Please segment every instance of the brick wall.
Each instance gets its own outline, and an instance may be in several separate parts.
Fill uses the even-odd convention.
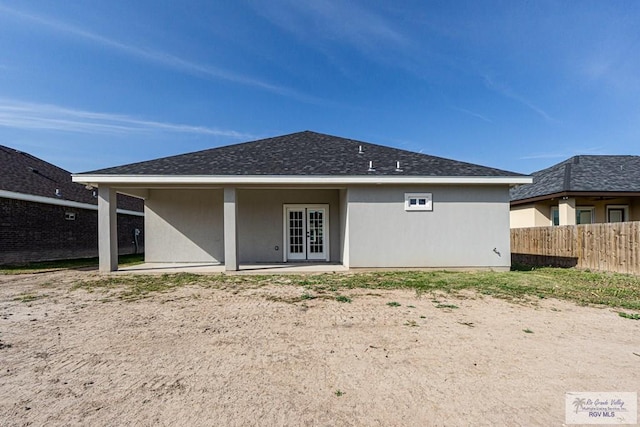
[[[10,199],[0,198],[0,264],[14,264],[38,261],[80,258],[87,257],[98,257],[97,223],[97,211],[44,204]],[[120,254],[129,254],[135,252],[133,229],[141,229],[139,253],[144,251],[144,217],[118,214],[118,245]],[[76,215],[74,220],[67,219],[69,214]]]

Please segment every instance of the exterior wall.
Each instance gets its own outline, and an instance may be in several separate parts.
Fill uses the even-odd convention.
[[[532,205],[516,206],[511,208],[510,213],[510,228],[519,228],[539,226],[548,226],[550,223],[550,209],[548,206],[536,205],[530,204]]]
[[[466,186],[442,185],[435,186],[353,186],[343,190],[331,189],[237,189],[239,262],[243,263],[266,262],[282,262],[286,248],[283,239],[283,204],[329,204],[330,260],[352,267],[451,267],[508,268],[510,264],[508,186]],[[146,258],[147,262],[224,262],[223,191],[219,189],[177,190],[151,190],[145,204]],[[433,211],[404,211],[404,193],[428,192],[433,194]]]
[[[147,231],[145,254],[145,261],[150,262],[224,262],[223,203],[223,193],[222,189],[202,190],[177,189],[173,190],[155,189],[150,191],[145,203],[145,227]]]
[[[343,189],[339,191],[340,211],[340,235],[341,239],[340,244],[340,260],[345,267],[349,267],[350,263],[349,256],[349,238],[348,219],[349,215],[348,194],[348,189]]]
[[[553,206],[558,207],[560,200],[554,199],[530,204],[512,206],[510,212],[511,228],[517,228],[547,226],[551,226],[551,209]],[[602,223],[607,222],[607,206],[618,205],[628,206],[629,217],[626,221],[640,221],[640,198],[626,197],[628,198],[611,198],[607,199],[585,198],[575,198],[575,204],[576,208],[589,207],[594,207],[594,223]]]
[[[97,257],[98,253],[97,232],[97,211],[10,199],[0,198],[0,264],[18,264],[42,261]],[[133,230],[137,228],[141,230],[138,252],[144,252],[144,221],[143,217],[118,214],[118,235],[119,255],[135,253]],[[75,213],[75,220],[68,220],[64,217],[67,212]]]
[[[633,221],[640,220],[640,200],[637,198],[622,198],[602,200],[582,199],[577,197],[576,202],[576,207],[589,206],[593,206],[595,209],[595,223],[603,223],[607,222],[607,206],[618,205],[624,205],[628,206],[629,218],[625,219],[628,221]]]
[[[145,249],[144,242],[145,235],[144,230],[144,218],[140,216],[117,214],[118,253],[119,255],[139,253],[144,253]],[[138,238],[138,247],[136,247],[134,233],[135,229],[141,230]]]
[[[349,204],[348,218],[349,252],[349,267],[468,267],[505,269],[510,267],[509,197],[508,186],[444,186],[353,186],[348,189],[347,197]],[[404,211],[404,193],[427,192],[433,194],[433,211]]]
[[[238,189],[238,237],[239,259],[241,263],[268,262],[282,262],[284,258],[283,252],[286,248],[283,239],[283,204],[329,204],[329,223],[330,261],[337,262],[341,261],[340,248],[340,207],[338,190],[308,189]]]

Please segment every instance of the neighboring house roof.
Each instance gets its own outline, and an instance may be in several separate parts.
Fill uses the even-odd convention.
[[[518,203],[549,198],[566,195],[592,193],[640,193],[640,156],[622,155],[581,155],[572,157],[562,162],[545,169],[533,173],[533,183],[516,187],[510,190],[511,202]]]
[[[50,199],[97,205],[97,200],[93,195],[93,191],[86,189],[84,185],[72,182],[70,172],[31,155],[12,148],[0,145],[0,195],[8,196],[11,192],[24,195],[37,196]],[[118,199],[118,208],[136,211],[143,211],[143,201],[125,196]]]
[[[516,173],[364,142],[307,131],[297,133],[153,160],[87,172],[82,175],[191,176],[360,176],[380,175],[385,176],[473,177],[520,177],[525,176]],[[375,171],[370,171],[370,161]]]

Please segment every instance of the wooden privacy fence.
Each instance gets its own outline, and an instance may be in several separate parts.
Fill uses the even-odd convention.
[[[566,226],[540,227],[511,229],[511,241],[512,263],[536,266],[574,267],[585,269],[634,274],[640,274],[640,222],[624,222],[622,223],[612,223]]]

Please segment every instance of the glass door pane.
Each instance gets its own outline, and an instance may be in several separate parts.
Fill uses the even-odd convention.
[[[307,209],[307,221],[308,243],[308,259],[325,259],[324,240],[324,209]]]
[[[287,244],[288,258],[293,259],[306,259],[306,235],[305,224],[304,209],[288,209],[287,214],[288,240]]]

